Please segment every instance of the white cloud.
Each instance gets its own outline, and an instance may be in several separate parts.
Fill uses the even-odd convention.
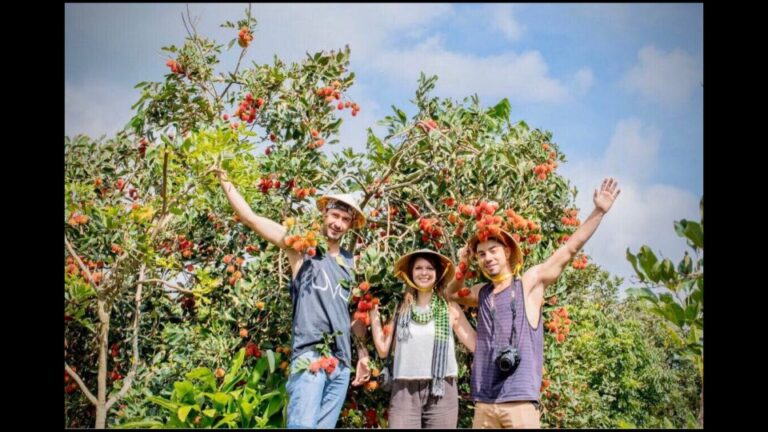
[[[606,215],[597,231],[585,246],[584,251],[591,256],[592,260],[611,273],[625,278],[623,288],[630,287],[635,273],[626,258],[626,248],[636,254],[642,245],[646,245],[676,263],[681,259],[686,248],[686,242],[675,234],[673,222],[680,219],[699,220],[699,197],[686,190],[649,181],[647,173],[653,170],[658,162],[656,152],[660,143],[661,132],[652,126],[646,126],[636,119],[627,119],[619,122],[605,154],[599,159],[586,159],[568,163],[563,166],[561,174],[570,179],[580,192],[575,202],[580,211],[580,219],[584,221],[594,206],[592,200],[594,190],[598,188],[603,178],[612,176],[618,181],[621,192],[610,212]],[[632,169],[633,160],[645,168]]]
[[[575,73],[573,77],[571,86],[575,95],[580,96],[585,96],[590,90],[594,83],[594,76],[592,70],[589,68],[585,67],[580,69]]]
[[[585,67],[561,81],[551,75],[547,63],[538,50],[484,56],[448,50],[438,36],[433,36],[436,28],[446,28],[455,12],[451,4],[254,4],[252,11],[259,21],[254,41],[243,64],[271,62],[274,53],[288,62],[303,59],[306,53],[340,48],[349,43],[352,49],[352,68],[359,76],[349,95],[363,108],[354,119],[345,109],[339,146],[326,146],[325,151],[351,147],[358,151],[364,151],[367,127],[383,116],[391,101],[375,97],[378,88],[413,91],[419,72],[440,75],[436,94],[459,98],[475,93],[487,100],[505,96],[518,103],[561,103],[573,95],[584,96],[595,84],[594,71]],[[634,251],[645,243],[675,259],[682,255],[686,243],[675,235],[671,222],[682,218],[697,219],[699,198],[684,190],[652,182],[662,138],[661,131],[636,119],[626,119],[618,123],[604,155],[596,160],[583,160],[565,164],[561,170],[582,191],[577,200],[583,219],[592,207],[591,193],[604,176],[613,175],[621,182],[622,193],[614,208],[585,248],[595,261],[614,274],[628,276],[634,273],[625,258],[626,247]],[[123,83],[95,83],[85,80],[83,85],[65,84],[65,133],[111,134],[122,128],[131,116],[130,106],[139,97],[132,85],[141,80],[162,79],[159,74]],[[647,46],[638,53],[638,63],[627,74],[624,83],[629,90],[666,104],[685,102],[701,83],[701,62],[682,51],[663,52]],[[137,31],[120,38],[104,39],[90,33],[75,41],[85,44],[108,41],[105,52],[134,52],[138,69],[141,62],[156,63],[165,74],[164,57],[154,39],[144,41],[149,34],[164,33],[164,37],[179,45],[180,21],[179,10],[172,14],[150,13],[151,20],[166,20],[165,27],[144,26],[152,32]],[[200,33],[213,35],[222,44],[234,31],[217,27],[223,19],[236,20],[246,6],[191,4],[192,14],[202,18],[199,27]],[[481,18],[513,41],[523,36],[525,30],[515,18],[510,7],[494,5],[496,16]],[[600,22],[628,22],[633,15],[625,5],[598,6],[583,13],[601,12]],[[223,69],[237,58],[230,52],[222,63]],[[132,47],[129,41],[138,46],[152,45],[154,52]],[[143,6],[132,9],[135,15],[147,15]],[[66,61],[75,62],[91,58],[71,56]],[[102,13],[114,16],[107,7]],[[409,46],[411,40],[422,42]],[[388,87],[382,79],[391,81]]]
[[[504,95],[521,102],[547,102],[556,103],[564,101],[568,95],[567,89],[556,79],[549,77],[548,67],[539,51],[526,51],[521,54],[509,53],[485,57],[453,52],[445,49],[439,36],[434,36],[410,49],[404,50],[393,50],[381,53],[375,64],[376,68],[385,73],[388,78],[406,85],[416,82],[420,72],[430,75],[437,74],[440,78],[437,92],[442,95],[454,97],[463,97],[477,92],[482,97],[496,97]]]
[[[493,27],[501,32],[509,41],[518,41],[526,28],[520,24],[514,16],[512,5],[506,4],[499,4],[490,7],[491,23]]]
[[[622,173],[623,176],[642,182],[650,178],[657,166],[657,155],[661,139],[661,131],[653,126],[646,126],[636,117],[619,121],[605,153],[604,165],[606,169],[612,172]]]
[[[437,92],[453,97],[464,97],[476,92],[482,96],[498,97],[504,95],[521,102],[560,102],[568,98],[568,89],[558,80],[549,76],[548,66],[540,52],[532,51],[484,57],[453,52],[445,48],[439,37],[424,38],[430,26],[454,15],[453,7],[448,4],[419,4],[397,5],[393,4],[345,5],[270,5],[258,5],[255,12],[259,18],[259,25],[253,47],[258,61],[270,61],[273,52],[280,53],[281,58],[294,61],[303,58],[306,52],[337,49],[349,43],[352,53],[352,62],[356,70],[368,69],[382,75],[392,83],[412,91],[421,71],[441,76]],[[502,5],[494,8],[494,25],[509,36],[519,35],[523,28],[514,18],[509,7]],[[417,45],[399,49],[393,47],[404,38],[422,40]],[[585,71],[579,75],[580,89],[588,89],[590,77]]]
[[[448,4],[311,4],[254,4],[254,12],[259,20],[253,47],[255,52],[263,52],[265,57],[271,59],[272,53],[279,53],[282,59],[297,60],[303,58],[306,52],[313,52],[340,48],[347,44],[352,48],[353,57],[369,61],[377,56],[378,52],[392,43],[392,38],[404,33],[414,34],[435,20],[453,14],[453,7]]]
[[[452,14],[452,6],[424,4],[411,5],[373,4],[344,5],[338,4],[311,5],[285,4],[254,4],[252,12],[258,19],[254,42],[246,55],[244,66],[253,61],[271,63],[275,52],[286,61],[298,61],[305,58],[307,52],[338,49],[349,43],[352,50],[353,70],[367,63],[400,32],[423,30],[433,19]],[[68,81],[65,86],[65,133],[111,134],[122,128],[132,115],[130,105],[138,99],[138,94],[132,87],[133,83],[104,82],[100,84],[76,85]],[[209,31],[222,42],[232,31],[219,29],[217,25],[227,19],[235,20],[245,7],[228,5],[218,6],[201,4],[189,6],[193,17],[200,18],[198,27],[205,35]],[[355,84],[356,99],[363,109],[355,118],[350,117],[342,129],[342,146],[362,141],[362,146],[355,144],[355,148],[364,148],[365,128],[357,128],[350,125],[373,124],[375,105],[372,98],[359,89],[360,84]],[[170,25],[161,28],[182,28],[179,11],[160,10],[156,5],[151,7],[157,15],[162,15],[171,20]],[[222,57],[222,70],[234,68],[235,55]],[[88,8],[79,13],[88,16],[104,12],[103,8]],[[130,37],[112,48],[117,51],[124,51]],[[158,63],[164,63],[164,57],[158,60],[158,52],[145,55]],[[92,27],[90,36],[83,36],[86,42],[101,31]],[[142,8],[131,8],[124,11],[138,13]],[[74,15],[67,18],[74,20]]]
[[[638,15],[638,5],[614,3],[609,4],[583,3],[581,4],[559,5],[567,10],[567,14],[576,19],[590,21],[601,28],[608,27],[612,29],[626,31],[627,27],[632,23],[632,18]]]
[[[678,108],[688,101],[695,90],[700,87],[703,77],[702,65],[688,53],[680,49],[676,49],[670,52],[664,52],[652,46],[647,46],[638,51],[638,63],[630,69],[622,80],[622,84],[631,92],[639,92],[642,96],[671,108]]]
[[[497,98],[502,94],[517,102],[560,102],[568,97],[568,89],[558,80],[549,76],[548,66],[538,51],[505,54],[486,57],[450,52],[437,37],[422,40],[436,23],[440,23],[456,14],[451,4],[358,4],[352,5],[330,4],[253,4],[252,13],[259,19],[254,41],[243,64],[271,62],[275,53],[288,62],[302,60],[308,52],[338,49],[349,43],[352,50],[351,67],[359,76],[367,72],[370,80],[388,79],[402,90],[412,92],[420,71],[440,75],[438,94],[454,97],[464,97],[475,92],[484,97]],[[131,87],[135,82],[152,78],[145,73],[124,86],[109,82],[85,86],[66,83],[66,133],[86,132],[92,134],[113,133],[123,127],[131,115],[129,105],[137,99],[137,93]],[[217,27],[224,19],[235,20],[245,7],[229,5],[219,6],[201,4],[189,6],[193,16],[199,18],[198,29],[224,43],[232,31]],[[366,110],[375,100],[371,92],[357,90],[357,99],[367,101],[359,115],[348,123],[373,124],[373,110]],[[509,36],[522,29],[516,22],[509,8],[501,5],[499,16],[503,17],[499,23]],[[179,11],[153,7],[156,15],[172,21],[164,29],[181,29]],[[365,142],[364,127],[354,133],[355,127],[342,129],[343,144]],[[147,53],[145,60],[135,59],[136,64],[163,64],[164,56],[156,49],[154,53]],[[136,39],[132,36],[105,47],[112,51],[124,51],[130,48],[126,41]],[[233,69],[236,56],[224,55],[220,70]],[[403,38],[421,40],[420,44],[398,50],[392,47],[403,43]],[[589,86],[589,76],[582,74],[579,80],[582,89]],[[92,32],[81,36],[86,43],[96,37]],[[141,8],[128,8],[122,12],[140,13]],[[164,67],[154,68],[166,72]]]

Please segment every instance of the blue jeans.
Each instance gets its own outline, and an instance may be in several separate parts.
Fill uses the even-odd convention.
[[[308,370],[297,373],[292,372],[286,385],[289,400],[287,410],[287,428],[319,428],[330,429],[335,428],[346,396],[350,378],[350,368],[339,362],[336,368],[329,377],[324,370],[320,369],[314,374]],[[291,372],[299,359],[308,358],[310,362],[320,357],[316,351],[309,351],[302,354],[291,362]]]

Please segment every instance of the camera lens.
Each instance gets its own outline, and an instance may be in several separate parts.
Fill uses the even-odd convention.
[[[512,366],[512,363],[506,354],[505,356],[501,357],[499,363],[499,368],[500,370],[505,372],[509,371]]]

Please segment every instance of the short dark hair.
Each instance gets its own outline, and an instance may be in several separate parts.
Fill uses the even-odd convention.
[[[348,213],[352,216],[354,216],[355,212],[353,208],[347,204],[338,200],[331,200],[326,206],[326,211],[332,209],[337,209]]]

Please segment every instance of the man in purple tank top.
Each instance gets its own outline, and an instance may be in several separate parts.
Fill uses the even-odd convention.
[[[482,272],[490,282],[478,284],[470,288],[465,287],[463,280],[455,280],[446,288],[449,298],[461,304],[479,308],[477,319],[477,341],[471,371],[471,396],[475,404],[473,428],[540,428],[540,417],[538,403],[542,378],[543,354],[543,327],[541,317],[545,288],[555,282],[568,264],[593,234],[619,194],[618,183],[612,178],[606,178],[593,196],[595,208],[567,242],[542,263],[530,267],[518,278],[523,262],[523,255],[512,235],[496,226],[487,227],[477,232],[460,252],[462,262],[474,255]]]

